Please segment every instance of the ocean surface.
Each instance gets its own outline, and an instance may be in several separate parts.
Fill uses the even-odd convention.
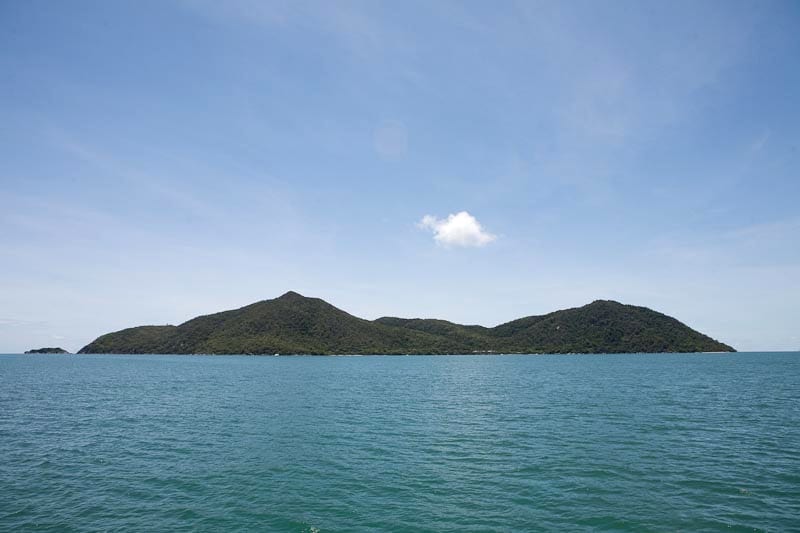
[[[508,531],[800,531],[800,353],[685,354],[681,355],[325,357],[0,355],[0,530],[79,531]]]

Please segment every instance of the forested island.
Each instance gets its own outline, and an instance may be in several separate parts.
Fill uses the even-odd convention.
[[[59,347],[45,347],[43,348],[33,349],[23,352],[26,354],[69,354],[70,352]]]
[[[316,354],[320,355],[353,354],[397,355],[404,354],[547,353],[732,352],[733,348],[692,329],[675,319],[644,307],[631,306],[608,300],[598,300],[581,307],[556,311],[545,315],[525,317],[490,328],[476,325],[461,325],[438,319],[409,319],[385,317],[372,321],[353,316],[320,299],[306,297],[294,292],[289,292],[277,298],[258,302],[238,309],[197,317],[177,326],[139,326],[103,335],[79,351],[83,354],[98,353],[125,354]]]

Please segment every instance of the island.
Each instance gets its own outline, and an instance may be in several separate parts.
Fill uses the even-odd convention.
[[[360,355],[483,354],[508,353],[532,354],[555,353],[654,353],[677,352],[734,352],[733,348],[694,330],[673,318],[649,309],[608,300],[598,300],[581,307],[562,310],[543,315],[525,317],[493,327],[463,325],[436,319],[383,317],[372,321],[356,317],[320,299],[307,297],[291,291],[277,298],[258,302],[241,308],[198,317],[178,325],[154,325],[134,327],[103,335],[81,349],[78,353],[142,354]]]
[[[59,347],[44,347],[46,348],[33,349],[23,352],[26,354],[70,354],[70,352]]]

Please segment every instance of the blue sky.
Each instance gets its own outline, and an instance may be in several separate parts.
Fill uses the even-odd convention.
[[[421,316],[488,325],[608,298],[661,310],[741,350],[800,349],[800,7],[797,2],[620,2],[276,2],[274,1],[2,2],[0,13],[0,351],[57,345],[76,350],[102,333],[140,324],[179,323],[196,315],[239,306],[294,290],[324,299],[360,317]]]

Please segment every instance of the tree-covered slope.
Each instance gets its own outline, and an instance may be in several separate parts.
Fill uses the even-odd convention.
[[[466,326],[439,319],[407,319],[392,317],[383,317],[376,320],[375,323],[411,330],[447,339],[460,347],[462,351],[486,351],[487,333],[491,329],[480,326]]]
[[[80,353],[164,353],[187,354],[193,353],[296,354],[366,353],[420,353],[420,348],[437,353],[458,351],[458,345],[449,339],[403,328],[392,327],[355,317],[317,298],[307,298],[290,291],[279,298],[259,302],[234,310],[197,317],[178,326],[147,326],[127,329],[102,336],[82,349]]]
[[[129,328],[100,336],[89,345],[81,349],[78,353],[128,353],[132,354],[153,353],[178,353],[170,351],[173,344],[171,340],[177,327],[168,325],[166,326],[142,326]]]
[[[730,347],[697,332],[674,319],[646,308],[630,306],[608,301],[598,301],[583,307],[554,312],[547,315],[522,318],[496,327],[464,326],[441,320],[385,317],[370,321],[353,316],[317,298],[308,298],[290,291],[279,298],[258,302],[238,309],[197,317],[178,326],[141,326],[103,335],[82,349],[79,353],[138,353],[213,354],[232,353],[255,354],[425,354],[495,352],[534,353],[560,353],[733,351]]]
[[[505,342],[511,351],[523,351],[532,347],[541,352],[562,353],[681,352],[710,351],[733,351],[731,347],[716,341],[692,329],[673,318],[644,307],[625,305],[612,301],[599,300],[582,307],[558,311],[546,315],[521,319],[494,328],[491,333],[496,338]]]

